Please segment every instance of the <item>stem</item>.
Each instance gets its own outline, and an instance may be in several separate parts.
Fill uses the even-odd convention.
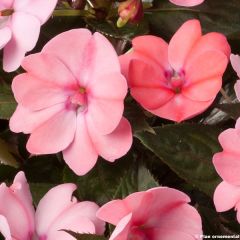
[[[222,87],[220,91],[222,95],[223,96],[227,103],[231,104],[232,102],[231,98],[229,97],[223,88]]]
[[[53,12],[53,16],[86,16],[86,11],[82,10],[56,10]]]

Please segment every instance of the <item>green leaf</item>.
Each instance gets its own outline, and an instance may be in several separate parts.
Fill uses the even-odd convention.
[[[16,155],[16,151],[13,150],[13,147],[6,143],[4,140],[0,139],[0,164],[7,165],[14,167],[18,167],[18,163],[15,158],[14,155],[15,153]]]
[[[148,17],[153,33],[158,34],[165,37],[169,39],[175,31],[179,28],[181,24],[187,20],[195,18],[200,19],[204,32],[222,32],[230,38],[240,38],[240,24],[239,26],[240,18],[240,7],[239,0],[230,0],[232,1],[220,0],[215,1],[213,0],[207,0],[202,4],[196,7],[188,8],[180,7],[172,4],[167,0],[154,0],[154,9],[149,9],[146,13]]]
[[[16,102],[11,91],[10,87],[5,84],[1,84],[0,87],[0,119],[9,120],[15,110],[16,106]]]
[[[147,118],[143,111],[141,107],[139,107],[136,103],[132,102],[127,104],[126,103],[124,115],[130,122],[134,133],[137,132],[145,131],[155,134],[155,133],[152,127],[151,128],[146,119]]]
[[[118,160],[112,164],[100,159],[92,171],[86,175],[81,177],[77,177],[72,171],[67,168],[65,169],[63,182],[73,182],[77,183],[78,187],[78,198],[85,200],[91,200],[97,202],[101,204],[105,203],[116,198],[123,198],[132,193],[138,191],[143,191],[149,188],[158,186],[158,184],[153,178],[148,170],[141,164],[139,160],[131,155]]]
[[[220,179],[213,166],[212,161],[213,154],[221,150],[217,138],[220,132],[218,128],[211,126],[192,124],[180,124],[176,125],[172,125],[166,125],[162,127],[158,127],[154,128],[156,135],[151,134],[146,132],[138,133],[137,136],[144,146],[150,150],[174,171],[178,176],[207,194],[211,196],[217,184],[219,183]]]
[[[232,118],[235,120],[237,120],[240,116],[240,103],[235,103],[231,104],[220,104],[216,106],[217,108],[226,113]]]
[[[106,237],[93,234],[82,234],[76,233],[72,231],[66,230],[62,230],[68,233],[72,236],[78,240],[107,240],[107,238]]]

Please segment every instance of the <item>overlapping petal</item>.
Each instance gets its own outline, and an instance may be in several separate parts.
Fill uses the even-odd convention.
[[[170,2],[172,2],[174,4],[181,6],[189,7],[198,5],[204,2],[204,0],[170,0]]]

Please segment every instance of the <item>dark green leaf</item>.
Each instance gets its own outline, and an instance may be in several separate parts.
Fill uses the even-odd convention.
[[[106,240],[108,239],[103,236],[101,236],[93,234],[82,234],[76,233],[72,231],[66,230],[62,230],[68,233],[72,236],[76,238],[78,240]]]
[[[16,153],[16,151],[14,151],[12,146],[11,146],[3,140],[1,138],[0,141],[0,164],[7,165],[14,167],[18,167],[18,164],[14,156],[14,153]]]
[[[176,125],[169,125],[154,128],[156,135],[145,132],[136,134],[144,146],[145,146],[149,149],[174,171],[177,175],[185,180],[189,183],[211,196],[217,184],[219,183],[220,179],[213,166],[212,161],[213,154],[221,150],[217,138],[220,132],[220,130],[211,126],[192,124],[180,124]]]
[[[240,38],[240,24],[239,26],[240,18],[240,7],[239,0],[233,0],[229,1],[223,0],[216,0],[218,1],[210,0],[206,1],[202,4],[196,7],[190,8],[186,8],[177,6],[172,4],[167,0],[154,0],[154,8],[156,8],[152,10],[148,10],[147,15],[149,19],[153,32],[169,39],[175,31],[179,28],[181,24],[187,20],[195,18],[200,19],[203,27],[204,32],[218,31],[223,33],[229,37],[234,38]]]
[[[77,183],[78,187],[78,195],[80,199],[86,200],[90,200],[95,201],[101,204],[105,203],[115,198],[122,198],[134,192],[139,191],[145,190],[152,187],[156,187],[158,185],[149,172],[146,168],[141,165],[140,161],[132,156],[130,156],[117,160],[115,163],[111,164],[101,160],[97,164],[91,172],[84,176],[78,177],[75,175],[68,169],[65,170],[64,178],[64,182],[73,182]]]
[[[1,84],[0,87],[0,119],[2,119],[9,120],[13,113],[16,107],[16,102],[14,98],[10,88],[5,84]]]
[[[152,127],[150,127],[150,126],[146,120],[146,118],[147,118],[142,109],[137,104],[132,102],[133,103],[130,103],[126,104],[125,108],[125,112],[124,114],[126,117],[130,122],[134,133],[137,132],[145,131],[155,134],[155,133]]]

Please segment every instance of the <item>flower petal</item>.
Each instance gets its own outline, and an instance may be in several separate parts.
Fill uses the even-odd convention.
[[[32,229],[31,223],[28,215],[24,207],[24,204],[21,202],[19,200],[11,189],[7,187],[5,183],[0,184],[0,202],[5,204],[0,204],[0,215],[2,215],[7,219],[10,230],[12,236],[16,236],[20,239],[27,239],[33,234]],[[18,218],[15,217],[18,216]],[[21,219],[21,221],[18,220]]]
[[[182,94],[177,94],[177,95],[164,105],[157,109],[152,110],[148,110],[151,112],[156,115],[160,117],[178,122],[191,118],[201,113],[209,107],[214,100],[199,102],[200,101],[194,101],[188,98],[187,98]]]
[[[17,133],[22,132],[26,134],[30,133],[52,117],[63,109],[64,109],[64,104],[57,104],[53,106],[39,111],[31,111],[28,109],[20,105],[18,105],[14,113],[10,119],[9,125],[11,130],[12,131]]]
[[[204,35],[198,40],[192,49],[188,56],[186,63],[194,61],[194,59],[199,57],[199,55],[201,55],[208,51],[218,51],[226,55],[227,58],[229,58],[231,51],[231,49],[226,37],[222,34],[214,32],[212,32]]]
[[[186,80],[188,85],[199,81],[206,80],[210,79],[214,77],[222,77],[223,74],[226,69],[228,63],[228,59],[225,54],[219,51],[211,50],[205,52],[197,57],[192,62],[188,61],[184,67],[184,68],[186,75]]]
[[[12,240],[12,239],[9,226],[7,220],[4,216],[0,215],[0,232],[3,236],[5,239],[6,240]]]
[[[54,220],[65,210],[69,208],[75,204],[72,200],[72,196],[73,192],[77,189],[76,185],[72,184],[61,184],[49,190],[40,201],[37,208],[35,216],[36,224],[36,230],[38,235],[41,236],[47,234],[49,228]]]
[[[67,101],[68,96],[71,92],[66,91],[63,89],[55,85],[50,82],[44,82],[38,79],[27,73],[22,74],[18,75],[14,78],[12,85],[12,89],[14,93],[14,96],[18,103],[20,103],[22,106],[34,111],[39,110],[50,107],[56,104],[63,103]]]
[[[132,144],[133,139],[132,135],[131,126],[129,122],[124,118],[122,118],[122,119],[117,127],[112,133],[105,135],[101,135],[99,134],[97,129],[94,130],[91,126],[89,129],[94,147],[100,156],[107,160],[108,161],[113,162],[117,159],[125,155],[129,150]]]
[[[237,80],[237,81],[234,86],[234,89],[238,100],[240,101],[240,80]]]
[[[75,88],[77,87],[77,82],[75,78],[65,64],[56,57],[53,55],[49,55],[45,53],[39,53],[35,54],[32,54],[24,58],[24,59],[21,65],[31,76],[33,76],[42,82],[45,81],[53,84],[57,86],[65,87],[66,88],[70,86],[70,87]]]
[[[118,125],[122,117],[123,112],[124,108],[124,104],[123,100],[117,100],[89,97],[88,100],[88,109],[86,115],[86,121],[91,123],[96,129],[98,129],[99,134],[108,134],[112,132]]]
[[[50,0],[46,1],[38,0],[31,1],[33,0],[23,0],[19,1],[14,1],[14,9],[17,11],[24,12],[28,14],[32,15],[38,18],[41,23],[41,25],[45,23],[49,18],[52,14],[53,11],[56,6],[57,2],[57,0]]]
[[[98,156],[98,154],[92,142],[92,140],[89,134],[84,114],[78,114],[77,119],[77,127],[74,139],[70,146],[63,151],[63,156],[65,161],[72,170],[78,175],[84,175],[91,170],[96,163]]]
[[[174,92],[164,86],[167,81],[163,73],[160,69],[158,70],[154,69],[153,67],[148,64],[138,60],[132,60],[130,64],[129,77],[129,85],[131,90],[131,94],[136,101],[138,101],[144,108],[149,109],[155,109],[165,104],[175,96]]]
[[[97,212],[97,214],[96,214],[98,218],[103,220],[114,225],[117,225],[120,220],[124,217],[128,215],[131,211],[131,209],[128,209],[127,205],[125,204],[123,200],[114,200],[112,201],[111,201],[102,206]],[[115,209],[115,211],[112,210]]]
[[[8,27],[3,27],[5,28],[1,28],[0,31],[0,49],[2,49],[10,40],[12,36],[12,33],[10,28]]]
[[[240,177],[239,173],[240,167],[240,163],[239,152],[237,155],[236,153],[220,152],[221,153],[216,153],[213,157],[213,163],[216,169],[216,170],[223,180],[228,182],[231,184],[236,185],[240,185]]]
[[[129,213],[129,214],[120,220],[120,221],[113,232],[109,239],[110,240],[127,240],[128,238],[128,234],[131,223],[132,217],[132,213]]]
[[[237,75],[240,79],[240,56],[238,55],[231,54],[230,57],[231,64],[234,70],[237,74]]]
[[[21,12],[15,12],[12,16],[11,26],[12,32],[12,37],[4,49],[4,53],[3,64],[4,70],[8,72],[16,70],[20,65],[24,57],[25,53],[33,49],[37,42],[39,36],[40,30],[40,24],[39,20],[35,17],[25,13]]]
[[[208,79],[194,83],[189,86],[182,89],[182,94],[186,97],[194,101],[209,101],[215,98],[217,94],[221,88],[222,84],[222,77],[212,77],[208,78]]]
[[[168,0],[171,2],[176,5],[188,7],[195,6],[200,4],[204,2],[204,0]]]
[[[200,39],[201,35],[201,29],[200,22],[197,20],[189,20],[182,25],[174,35],[171,40],[169,44],[168,52],[169,62],[172,67],[175,71],[180,71],[182,68],[187,58],[195,43]]]
[[[73,140],[76,129],[76,112],[72,110],[63,110],[56,114],[51,118],[45,122],[36,129],[35,128],[32,134],[31,134],[29,139],[27,143],[27,149],[30,153],[37,154],[47,154],[56,153],[61,151],[68,147]]]
[[[224,181],[220,183],[215,190],[213,199],[216,209],[218,212],[222,212],[230,210],[230,209],[235,207],[240,200],[240,187],[232,185]]]

